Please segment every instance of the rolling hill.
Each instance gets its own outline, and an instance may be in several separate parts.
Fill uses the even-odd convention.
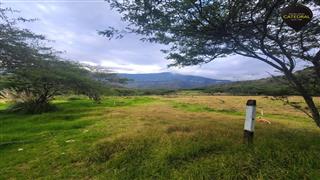
[[[294,95],[300,94],[294,90],[286,79],[282,76],[275,76],[277,77],[272,77],[255,80],[245,81],[240,81],[209,86],[202,88],[201,89],[206,93],[212,94],[217,93],[224,93],[236,95]],[[309,91],[313,95],[320,96],[320,89],[319,84],[316,80],[313,73],[311,68],[306,68],[306,69],[295,72],[298,78]]]

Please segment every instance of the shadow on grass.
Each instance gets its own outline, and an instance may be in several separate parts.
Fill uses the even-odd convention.
[[[276,128],[270,131],[265,130],[258,134],[253,145],[249,146],[242,144],[242,132],[235,132],[229,136],[218,136],[214,129],[205,131],[185,126],[180,127],[176,126],[170,133],[163,131],[152,129],[146,129],[143,134],[127,137],[128,136],[118,138],[112,141],[102,142],[93,147],[89,160],[91,166],[102,166],[101,171],[104,177],[110,177],[118,179],[147,179],[158,178],[197,179],[201,178],[208,179],[225,178],[238,179],[301,179],[319,177],[320,162],[318,158],[318,154],[320,150],[319,132],[312,132],[307,130],[295,131],[291,129]],[[172,132],[182,131],[187,134],[174,133]],[[105,169],[109,169],[105,175]],[[170,125],[167,129],[172,129]]]

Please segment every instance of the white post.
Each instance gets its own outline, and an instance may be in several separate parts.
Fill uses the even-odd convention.
[[[246,106],[246,116],[244,126],[244,143],[251,144],[253,142],[254,130],[255,121],[256,115],[256,100],[248,100]]]

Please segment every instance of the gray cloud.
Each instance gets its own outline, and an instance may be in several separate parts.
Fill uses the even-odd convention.
[[[21,25],[26,28],[28,28],[37,33],[45,35],[50,39],[56,41],[50,44],[57,49],[67,51],[63,56],[67,58],[88,63],[106,66],[116,72],[129,73],[146,73],[170,71],[178,73],[196,75],[219,79],[237,80],[254,79],[269,76],[268,72],[274,74],[274,70],[265,64],[251,59],[238,56],[234,56],[216,60],[216,61],[200,66],[187,67],[183,68],[174,68],[168,69],[167,66],[170,62],[164,58],[166,56],[159,51],[166,46],[139,41],[141,37],[136,35],[129,35],[122,39],[113,40],[109,40],[97,34],[97,30],[102,30],[109,26],[113,26],[119,28],[123,28],[126,24],[120,20],[120,15],[110,9],[107,3],[102,1],[88,1],[84,0],[72,1],[61,0],[49,1],[42,1],[38,0],[32,1],[23,1],[7,0],[2,2],[4,6],[13,8],[21,11],[20,15],[29,18],[36,18],[40,21]]]

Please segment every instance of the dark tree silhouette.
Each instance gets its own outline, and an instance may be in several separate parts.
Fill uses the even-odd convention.
[[[320,70],[320,31],[319,6],[320,2],[316,0],[302,0],[294,2],[290,0],[261,0],[257,1],[239,0],[217,0],[213,1],[205,0],[159,0],[155,1],[149,0],[122,1],[114,0],[107,0],[113,8],[120,12],[123,20],[129,22],[129,26],[123,31],[112,28],[112,27],[99,33],[110,38],[115,37],[122,37],[122,33],[134,33],[145,35],[144,40],[169,45],[169,49],[163,50],[173,62],[170,66],[187,66],[210,62],[220,57],[224,57],[230,55],[240,55],[258,60],[266,63],[283,73],[292,86],[301,94],[309,108],[312,118],[320,128],[320,118],[319,111],[307,89],[304,87],[303,83],[294,73],[297,61],[304,61],[314,69],[320,83],[320,78],[319,74]],[[299,32],[296,32],[285,24],[281,18],[281,9],[292,3],[301,3],[310,7],[314,11],[314,16],[311,22]]]

